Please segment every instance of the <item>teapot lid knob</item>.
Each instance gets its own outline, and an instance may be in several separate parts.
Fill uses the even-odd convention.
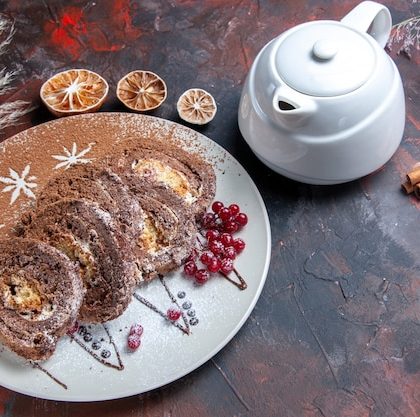
[[[333,41],[328,39],[320,39],[314,43],[312,50],[313,55],[317,58],[321,60],[329,60],[333,58],[337,53],[338,52],[338,48],[337,43]]]

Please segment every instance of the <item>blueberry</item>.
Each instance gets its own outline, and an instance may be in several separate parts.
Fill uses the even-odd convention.
[[[183,309],[187,310],[191,308],[192,304],[190,301],[185,301],[182,305]]]
[[[100,341],[97,340],[93,342],[92,345],[92,349],[97,350],[99,350],[101,348],[101,344]]]
[[[189,322],[190,324],[190,325],[194,326],[198,324],[199,320],[197,318],[193,317],[194,318],[191,318]]]
[[[107,357],[108,359],[111,355],[111,352],[109,350],[105,350],[105,349],[101,351],[101,356],[106,359]]]
[[[83,336],[84,335],[87,333],[87,330],[85,326],[80,326],[78,330],[78,334]]]
[[[83,341],[89,342],[91,341],[93,337],[92,337],[91,333],[86,333],[83,338],[85,340]]]
[[[195,317],[196,315],[196,313],[194,309],[190,309],[192,310],[188,310],[187,315],[190,317]]]
[[[182,299],[185,298],[186,294],[184,291],[179,291],[177,295],[178,297],[178,298]]]

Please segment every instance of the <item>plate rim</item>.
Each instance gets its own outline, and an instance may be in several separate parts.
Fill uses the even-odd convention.
[[[78,118],[82,119],[85,116],[94,117],[94,115],[130,115],[134,117],[140,116],[141,117],[175,125],[194,132],[198,137],[202,136],[213,143],[214,146],[222,151],[227,153],[246,173],[251,186],[261,207],[267,239],[266,240],[268,249],[265,256],[264,265],[259,284],[250,303],[246,311],[236,325],[222,341],[207,354],[189,366],[185,368],[179,373],[145,390],[131,389],[124,394],[106,395],[93,399],[88,399],[81,397],[69,399],[59,395],[50,396],[46,393],[41,395],[34,394],[24,390],[19,390],[7,384],[1,383],[0,386],[15,392],[35,398],[52,401],[67,402],[71,403],[78,402],[88,403],[89,402],[100,402],[126,398],[147,393],[166,386],[190,374],[202,366],[226,347],[240,330],[248,319],[255,307],[259,299],[265,284],[270,266],[271,256],[272,239],[270,223],[267,208],[260,192],[254,181],[242,164],[227,150],[221,145],[206,135],[200,132],[182,124],[174,121],[150,115],[121,112],[108,112],[89,113],[78,115],[67,116],[65,119]],[[58,123],[64,118],[57,118],[25,129],[6,139],[0,143],[0,147],[3,147],[7,141],[11,140],[21,133],[30,131],[40,126]]]

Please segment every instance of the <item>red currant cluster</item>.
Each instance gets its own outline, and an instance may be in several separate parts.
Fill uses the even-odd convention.
[[[143,328],[144,327],[139,324],[135,324],[131,326],[127,342],[128,348],[133,351],[139,348],[141,343],[141,337],[143,333]]]
[[[221,201],[215,201],[212,205],[212,212],[204,213],[202,220],[202,225],[204,229],[210,229],[217,230],[229,233],[234,233],[238,231],[241,227],[245,226],[248,222],[248,216],[244,213],[240,212],[240,207],[236,204],[232,204],[228,207],[225,207]]]
[[[233,237],[232,234],[236,232],[247,224],[248,218],[246,214],[241,212],[238,204],[232,204],[227,208],[221,202],[217,201],[212,204],[212,211],[203,215],[202,222],[202,227],[206,231],[205,235],[207,242],[203,247],[201,254],[196,250],[192,252],[184,266],[184,271],[187,276],[194,277],[197,284],[203,284],[208,281],[210,274],[220,272],[227,275],[234,269],[233,261],[239,253],[243,251],[245,247],[245,243],[242,239]],[[198,258],[205,268],[198,268],[197,263]]]

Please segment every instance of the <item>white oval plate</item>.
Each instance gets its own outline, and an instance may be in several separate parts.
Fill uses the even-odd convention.
[[[104,366],[67,336],[62,338],[53,356],[43,364],[44,369],[68,387],[65,389],[44,372],[19,358],[5,348],[0,348],[0,384],[17,392],[46,399],[73,401],[95,401],[113,399],[142,393],[167,384],[191,372],[207,361],[225,346],[239,330],[250,314],[262,290],[269,267],[271,240],[269,221],[261,195],[245,170],[229,153],[209,138],[179,124],[154,117],[123,113],[98,113],[70,117],[49,122],[24,131],[0,144],[0,192],[0,223],[0,233],[6,237],[22,211],[33,202],[38,191],[50,176],[65,168],[71,163],[87,162],[112,151],[112,144],[130,136],[171,137],[187,149],[201,152],[214,166],[217,177],[217,199],[229,204],[235,202],[249,215],[249,223],[238,235],[246,241],[247,247],[234,264],[247,281],[248,288],[242,291],[220,276],[215,276],[203,286],[197,287],[178,270],[165,278],[167,286],[181,307],[186,301],[190,302],[199,322],[190,328],[192,333],[188,336],[135,298],[120,318],[106,324],[120,353],[124,369],[118,370]],[[158,279],[146,286],[138,289],[137,293],[151,302],[164,312],[173,304],[166,290]],[[133,353],[126,348],[128,330],[133,323],[141,323],[144,328],[141,347]],[[103,348],[112,352],[109,362],[117,364],[117,358],[101,325],[89,329],[93,339],[101,340],[101,349],[95,351],[100,355]],[[186,293],[184,298],[177,297],[180,290]],[[84,342],[90,348],[92,342]]]

